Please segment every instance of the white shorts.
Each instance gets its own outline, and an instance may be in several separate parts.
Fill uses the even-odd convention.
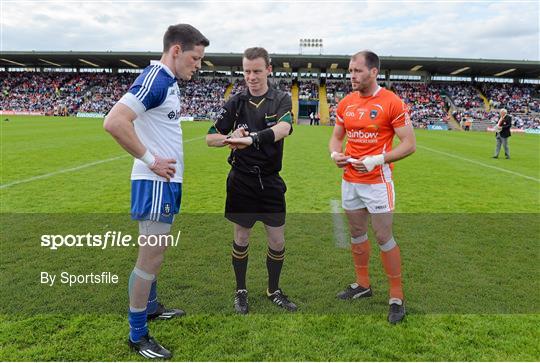
[[[394,210],[395,197],[394,190],[394,186],[392,181],[376,184],[369,184],[353,183],[343,180],[342,181],[342,207],[346,210],[354,210],[367,208],[368,212],[372,214],[390,212]]]

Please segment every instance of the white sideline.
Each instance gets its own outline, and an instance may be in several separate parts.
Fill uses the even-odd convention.
[[[456,155],[442,151],[434,149],[421,145],[417,145],[417,147],[433,152],[437,153],[457,159],[482,166],[488,168],[507,173],[527,179],[538,182],[540,182],[540,179],[512,171],[502,168],[483,163],[475,160],[466,158]]]
[[[333,199],[330,202],[331,211],[333,222],[335,242],[336,247],[345,249],[349,247],[348,238],[348,234],[345,228],[345,222],[343,216],[343,212],[341,209],[341,201]]]
[[[131,157],[131,154],[124,154],[119,156],[107,159],[100,160],[93,162],[66,169],[61,169],[54,172],[49,173],[36,176],[25,179],[18,180],[8,183],[0,185],[0,189],[11,187],[17,185],[51,177],[57,175],[71,172],[76,171],[87,168],[97,165],[121,159],[127,157]],[[206,135],[190,139],[183,141],[186,143],[204,138]]]

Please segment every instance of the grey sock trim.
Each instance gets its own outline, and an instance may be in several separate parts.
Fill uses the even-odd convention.
[[[358,244],[366,242],[368,239],[368,235],[366,232],[365,234],[355,237],[351,237],[351,243],[354,244]]]
[[[385,243],[381,245],[379,244],[380,251],[387,252],[391,250],[397,246],[397,244],[393,237],[390,240]]]
[[[129,308],[130,312],[136,313],[145,311],[147,307],[141,308],[132,307],[130,304]]]

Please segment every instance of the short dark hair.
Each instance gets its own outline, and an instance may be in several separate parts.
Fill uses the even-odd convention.
[[[380,71],[380,60],[377,54],[369,50],[364,50],[354,54],[351,58],[351,59],[355,59],[359,56],[363,56],[365,61],[365,63],[368,69],[376,68],[379,73]]]
[[[253,60],[259,58],[263,58],[267,67],[271,64],[271,60],[267,51],[267,50],[261,47],[253,47],[245,50],[243,54],[243,57],[249,60]]]
[[[163,37],[163,52],[167,52],[172,45],[180,44],[182,48],[182,51],[187,51],[191,50],[196,46],[202,45],[206,47],[210,44],[208,39],[196,28],[188,24],[177,24],[169,26]]]

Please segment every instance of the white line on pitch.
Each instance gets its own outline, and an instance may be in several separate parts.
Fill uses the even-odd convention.
[[[342,212],[340,205],[340,200],[331,199],[330,202],[331,211],[333,222],[335,242],[336,247],[341,248],[348,248],[349,246],[348,239],[348,235],[345,229],[345,225]]]
[[[71,172],[76,171],[87,168],[97,165],[102,164],[121,159],[126,157],[130,157],[130,154],[126,154],[107,159],[100,160],[75,167],[66,169],[63,169],[53,172],[32,177],[26,179],[18,180],[8,183],[0,185],[0,189],[11,187],[17,185],[51,177],[57,175]],[[204,138],[205,136],[189,139],[184,141],[183,143],[186,143]]]
[[[466,158],[456,155],[438,150],[434,149],[421,145],[417,145],[417,147],[421,148],[437,153],[461,160],[476,164],[484,167],[489,168],[517,176],[538,182],[540,182],[540,179],[536,178],[523,174],[512,171],[502,168],[483,163],[475,160]]]

